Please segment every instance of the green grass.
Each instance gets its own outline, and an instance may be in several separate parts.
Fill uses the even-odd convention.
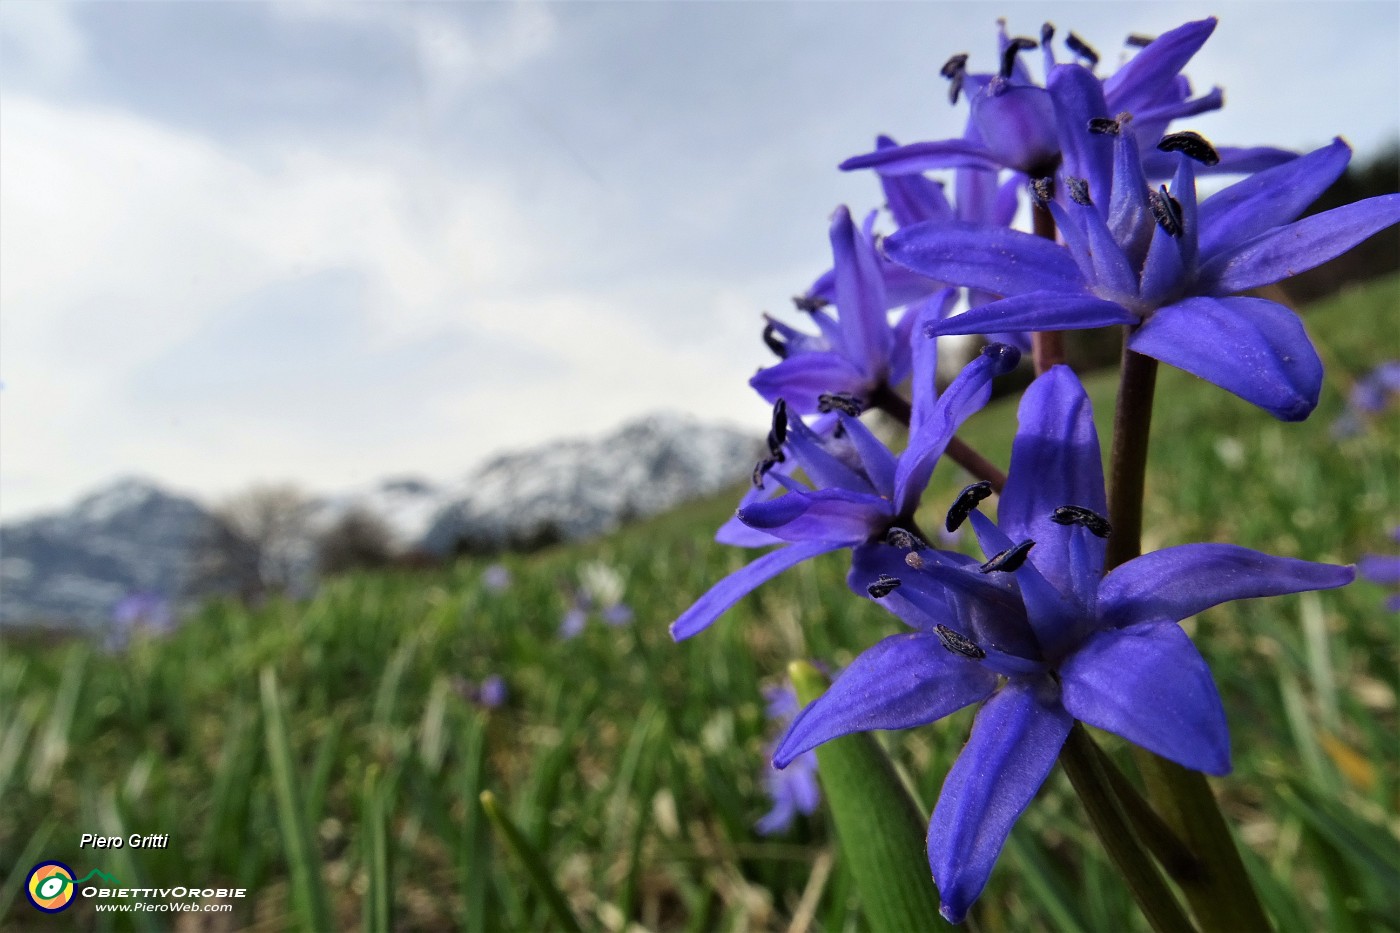
[[[711,543],[712,530],[733,510],[733,495],[691,506],[599,541],[506,561],[516,580],[504,594],[484,590],[478,561],[433,571],[371,573],[331,581],[312,602],[209,606],[174,635],[112,654],[82,642],[6,642],[0,677],[0,921],[6,929],[174,927],[172,915],[104,915],[79,904],[58,920],[34,912],[18,886],[37,859],[61,859],[83,874],[98,867],[130,886],[184,884],[249,889],[224,929],[536,930],[561,927],[548,888],[551,880],[584,929],[785,930],[797,915],[816,930],[865,929],[852,883],[821,814],[770,840],[750,828],[766,808],[759,776],[769,732],[759,691],[798,656],[844,663],[897,625],[877,607],[847,595],[841,556],[814,561],[761,588],[702,636],[674,646],[666,624],[746,555]],[[1224,606],[1187,623],[1215,672],[1232,724],[1236,773],[1214,783],[1281,929],[1395,930],[1400,912],[1395,616],[1383,612],[1381,588],[1360,583],[1338,592]],[[1158,392],[1146,528],[1149,548],[1197,540],[1229,541],[1288,556],[1343,562],[1383,549],[1400,518],[1400,413],[1390,410],[1358,437],[1337,442],[1328,432],[1353,379],[1384,358],[1400,357],[1400,281],[1390,278],[1333,299],[1304,316],[1329,368],[1320,409],[1303,425],[1284,425],[1195,378],[1164,368]],[[974,917],[977,930],[1142,930],[1143,924],[1088,833],[1081,809],[1057,774],[1017,827]],[[592,623],[578,640],[560,643],[555,634],[569,588],[587,561],[602,561],[621,571],[637,621],[623,629]],[[928,806],[969,725],[967,714],[886,741]],[[975,417],[964,437],[1005,464],[1015,407],[1002,403]],[[505,675],[512,695],[505,709],[482,711],[461,698],[454,681],[493,673]],[[78,850],[82,833],[170,833],[169,849]],[[504,849],[478,799],[489,790],[525,851]],[[941,465],[928,496],[931,518],[967,480]],[[1106,439],[1113,389],[1111,374],[1090,381]],[[1119,742],[1107,747],[1130,769]]]

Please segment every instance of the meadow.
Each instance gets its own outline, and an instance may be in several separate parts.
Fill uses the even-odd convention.
[[[846,593],[841,555],[804,565],[758,590],[703,635],[676,646],[666,625],[746,554],[711,541],[737,500],[737,491],[584,544],[504,558],[512,582],[499,592],[483,584],[487,561],[465,560],[446,568],[365,573],[333,579],[310,601],[209,605],[170,636],[139,637],[121,652],[82,640],[7,639],[0,671],[0,925],[6,929],[421,930],[513,931],[564,928],[563,908],[586,930],[861,930],[869,928],[828,821],[820,812],[769,838],[752,827],[768,807],[761,776],[771,739],[761,688],[782,682],[789,660],[810,657],[837,666],[899,626],[891,615]],[[1231,720],[1235,773],[1214,783],[1274,921],[1280,930],[1391,930],[1400,928],[1400,772],[1396,686],[1400,640],[1382,588],[1361,581],[1340,591],[1226,605],[1186,623],[1211,665]],[[1307,423],[1288,426],[1214,387],[1164,366],[1156,400],[1144,547],[1226,540],[1275,554],[1343,564],[1388,548],[1400,517],[1400,411],[1393,405],[1350,438],[1332,433],[1351,384],[1381,360],[1400,357],[1400,279],[1388,278],[1341,293],[1303,316],[1329,369],[1321,405]],[[1147,929],[1098,847],[1065,778],[1057,773],[1016,828],[968,927],[976,931]],[[83,903],[57,918],[36,913],[19,889],[30,866],[43,858],[103,871],[130,887],[192,883],[248,890],[228,914],[99,914]],[[929,807],[971,721],[969,714],[885,739],[919,799]],[[557,633],[582,568],[598,562],[620,573],[634,621],[618,627],[592,619],[574,640]],[[1015,403],[999,402],[977,416],[962,436],[1004,465]],[[79,850],[80,833],[169,833],[168,849]],[[931,516],[944,508],[967,479],[944,463],[924,501]],[[463,686],[501,675],[510,695],[503,707],[483,708]],[[1115,379],[1107,372],[1088,379],[1105,439]],[[478,800],[489,790],[520,843],[507,847]],[[1131,775],[1121,742],[1099,737]]]

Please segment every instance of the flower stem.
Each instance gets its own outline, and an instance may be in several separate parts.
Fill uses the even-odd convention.
[[[1035,332],[1032,336],[1032,352],[1035,371],[1036,375],[1041,375],[1055,365],[1065,363],[1067,358],[1062,331]],[[1032,222],[1035,235],[1054,241],[1056,237],[1056,225],[1053,217],[1046,207],[1038,203],[1032,203]]]
[[[1127,333],[1125,328],[1118,396],[1114,420],[1109,486],[1109,517],[1113,528],[1106,545],[1105,571],[1109,570],[1140,555],[1145,474],[1158,360],[1133,352],[1126,347]]]
[[[959,438],[953,436],[944,452],[948,457],[976,478],[990,483],[994,491],[1000,494],[1005,486],[1006,474],[983,455]],[[907,427],[911,424],[912,413],[910,403],[902,397],[887,387],[882,387],[873,400],[874,406]]]
[[[1152,928],[1160,933],[1195,930],[1190,921],[1132,828],[1097,749],[1082,725],[1076,722],[1061,752],[1060,761],[1084,807],[1097,834]]]
[[[1169,874],[1185,895],[1205,933],[1229,933],[1272,929],[1205,776],[1140,748],[1133,752],[1157,811],[1196,857],[1191,863],[1163,860]],[[1145,477],[1157,361],[1127,349],[1125,331],[1118,400],[1114,421],[1109,507],[1113,530],[1107,543],[1106,571],[1140,555]]]

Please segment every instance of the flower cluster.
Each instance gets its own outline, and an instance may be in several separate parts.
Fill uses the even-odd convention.
[[[795,299],[816,332],[767,318],[762,339],[780,360],[750,381],[773,411],[767,450],[733,519],[716,536],[723,544],[773,548],[715,585],[672,623],[675,639],[694,637],[765,581],[821,553],[850,551],[850,590],[885,607],[910,628],[867,649],[789,728],[773,754],[778,768],[807,761],[819,744],[852,732],[921,726],[980,703],[969,743],[947,776],[930,824],[927,855],[947,919],[960,922],[985,885],[1009,831],[1052,769],[1076,720],[1104,729],[1192,770],[1219,775],[1231,769],[1225,710],[1205,662],[1178,623],[1226,601],[1340,587],[1353,579],[1353,568],[1280,558],[1224,543],[1185,544],[1110,563],[1107,544],[1115,533],[1089,399],[1073,370],[1037,356],[1037,377],[1022,397],[1009,470],[960,454],[977,476],[947,511],[946,533],[970,524],[985,560],[935,547],[915,521],[938,460],[958,450],[957,430],[990,399],[993,384],[1049,332],[1119,325],[1126,358],[1151,357],[1196,375],[1289,422],[1306,418],[1318,403],[1323,366],[1295,312],[1246,292],[1332,259],[1400,218],[1400,195],[1383,196],[1297,219],[1346,168],[1351,150],[1339,139],[1311,153],[1219,146],[1173,123],[1223,106],[1219,88],[1195,97],[1182,70],[1216,27],[1210,19],[1186,24],[1154,39],[1133,38],[1139,51],[1112,75],[1099,75],[1097,52],[1072,32],[1063,39],[1067,60],[1057,60],[1048,23],[1036,39],[1001,34],[996,71],[973,72],[967,55],[954,55],[943,68],[954,104],[966,99],[969,117],[961,138],[899,145],[887,137],[841,166],[878,172],[895,230],[881,238],[876,212],[859,222],[842,206],[830,222],[832,268]],[[937,335],[984,334],[990,342],[940,394],[936,386]],[[892,450],[861,418],[876,409],[908,426],[904,447]],[[816,792],[776,790],[775,825]],[[1203,172],[1245,176],[1199,200],[1196,179]],[[1022,58],[1039,46],[1045,79],[1038,83]],[[1029,205],[1034,232],[1013,229],[1021,198]],[[952,190],[930,176],[930,169],[952,172]],[[997,494],[995,521],[982,509]],[[1137,553],[1136,528],[1125,553]]]

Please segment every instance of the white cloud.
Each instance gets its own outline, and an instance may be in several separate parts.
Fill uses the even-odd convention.
[[[6,0],[0,7],[0,48],[9,60],[6,67],[15,67],[50,85],[60,85],[71,81],[81,75],[87,55],[86,43],[72,18],[72,5],[46,0]]]
[[[286,19],[355,26],[400,36],[414,50],[420,70],[426,106],[435,114],[448,109],[466,90],[508,77],[553,49],[559,35],[556,14],[544,3],[524,2],[497,4],[368,3],[326,0],[319,2],[278,3],[270,6],[273,13]]]
[[[562,433],[607,428],[624,416],[667,406],[715,412],[747,399],[748,363],[727,361],[726,346],[751,343],[756,316],[749,299],[693,283],[628,283],[584,297],[557,283],[589,262],[576,231],[525,229],[504,186],[443,173],[418,153],[390,153],[382,161],[294,148],[246,154],[118,111],[69,107],[11,94],[2,103],[0,191],[1,375],[5,381],[4,508],[9,515],[60,502],[118,472],[140,471],[210,492],[284,475],[318,487],[408,470],[452,474],[499,445],[537,442]],[[286,282],[336,270],[352,270],[366,293],[343,313],[355,343],[337,348],[348,368],[369,367],[438,338],[462,359],[457,371],[439,356],[430,361],[436,379],[414,379],[380,389],[400,394],[364,406],[362,431],[353,438],[328,426],[347,422],[345,406],[360,405],[352,393],[329,399],[310,366],[303,386],[279,371],[281,401],[230,368],[238,356],[210,348],[209,334],[229,332],[230,321]],[[681,313],[719,322],[704,338],[677,344],[635,322]],[[222,393],[192,415],[193,391],[178,382],[192,368]],[[501,346],[537,363],[538,370],[501,378]],[[135,384],[163,386],[168,401],[132,392]],[[547,264],[556,284],[547,289],[530,284]],[[269,329],[268,348],[294,335]],[[198,361],[179,358],[192,347],[205,348]]]

